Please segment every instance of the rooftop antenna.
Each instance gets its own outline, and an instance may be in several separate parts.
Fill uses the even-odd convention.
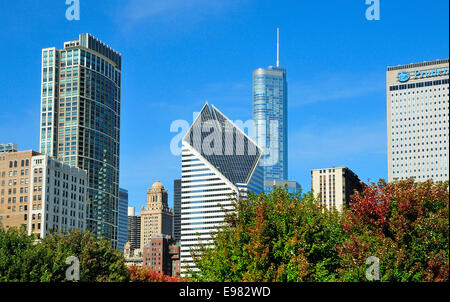
[[[277,61],[276,66],[279,67],[279,28],[277,28]]]

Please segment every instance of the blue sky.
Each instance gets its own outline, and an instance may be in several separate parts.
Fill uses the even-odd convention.
[[[385,73],[388,66],[446,58],[449,52],[449,2],[445,0],[422,1],[418,0],[380,0],[380,21],[367,21],[365,0],[340,1],[204,0],[113,0],[105,1],[81,0],[80,21],[68,21],[65,17],[66,7],[65,0],[28,0],[0,1],[0,56],[2,60],[0,76],[0,142],[16,142],[21,150],[39,149],[40,81],[41,49],[45,47],[63,47],[63,42],[78,38],[78,33],[89,32],[121,53],[123,58],[121,158],[120,185],[129,190],[130,205],[139,207],[145,203],[147,187],[159,179],[168,189],[172,206],[173,180],[180,177],[180,158],[170,153],[170,142],[175,134],[170,132],[171,122],[180,119],[192,122],[192,113],[200,110],[205,101],[215,105],[232,120],[247,120],[252,118],[252,70],[276,63],[276,27],[280,27],[281,43],[280,64],[288,69],[289,132],[289,178],[297,180],[307,192],[310,188],[310,169],[347,165],[365,181],[387,178]]]

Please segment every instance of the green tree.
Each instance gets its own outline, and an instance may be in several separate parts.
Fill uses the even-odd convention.
[[[66,281],[66,271],[69,266],[66,262],[67,257],[74,256],[80,260],[80,281],[90,282],[113,281],[130,281],[130,274],[125,265],[123,255],[112,247],[111,243],[103,239],[96,240],[91,232],[76,231],[65,234],[54,234],[44,237],[41,241],[37,241],[34,236],[28,236],[24,227],[20,229],[11,228],[6,231],[0,226],[0,281],[45,282]]]
[[[202,281],[231,281],[235,282],[244,281],[256,282],[267,281],[279,281],[283,282],[300,281],[333,281],[338,277],[336,271],[340,264],[340,257],[336,248],[343,240],[344,233],[341,227],[338,213],[329,211],[319,205],[311,194],[301,195],[300,191],[296,195],[288,193],[286,189],[276,188],[268,194],[250,195],[248,200],[235,201],[235,211],[226,218],[227,224],[218,230],[213,239],[213,247],[203,243],[198,251],[191,252],[199,272],[190,272],[193,280]]]

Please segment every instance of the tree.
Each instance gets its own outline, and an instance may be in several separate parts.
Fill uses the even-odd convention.
[[[202,281],[231,281],[235,282],[244,281],[256,282],[267,281],[280,281],[284,282],[299,281],[331,281],[337,278],[336,271],[339,266],[339,256],[336,246],[343,241],[344,232],[340,226],[339,216],[337,212],[331,212],[321,206],[315,200],[312,194],[306,194],[302,196],[300,191],[296,195],[288,193],[286,189],[278,188],[268,194],[250,195],[249,200],[235,200],[235,210],[226,217],[227,224],[217,230],[213,238],[213,246],[202,244],[199,250],[192,253],[198,272],[190,272],[193,280]]]
[[[365,280],[365,260],[372,255],[380,259],[380,281],[448,281],[449,267],[449,199],[448,182],[433,184],[431,180],[426,182],[416,183],[412,179],[387,184],[382,180],[365,188],[363,192],[354,194],[351,209],[345,213],[342,222],[342,226],[347,235],[347,241],[338,249],[342,258],[341,279],[345,281]]]
[[[157,272],[146,267],[139,267],[133,266],[129,268],[131,276],[131,282],[183,282],[186,281],[182,278],[164,275]]]
[[[69,266],[66,262],[67,257],[74,256],[79,259],[80,269],[80,281],[90,282],[99,281],[129,281],[130,274],[125,265],[125,261],[121,253],[114,249],[109,241],[102,239],[96,240],[91,232],[74,231],[66,234],[53,234],[45,237],[40,241],[36,241],[34,236],[28,236],[24,227],[20,229],[11,228],[6,231],[0,227],[0,281],[45,282],[66,281],[66,271]]]

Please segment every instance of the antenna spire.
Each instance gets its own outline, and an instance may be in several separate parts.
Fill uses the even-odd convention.
[[[277,61],[276,66],[279,67],[279,28],[277,28]]]

